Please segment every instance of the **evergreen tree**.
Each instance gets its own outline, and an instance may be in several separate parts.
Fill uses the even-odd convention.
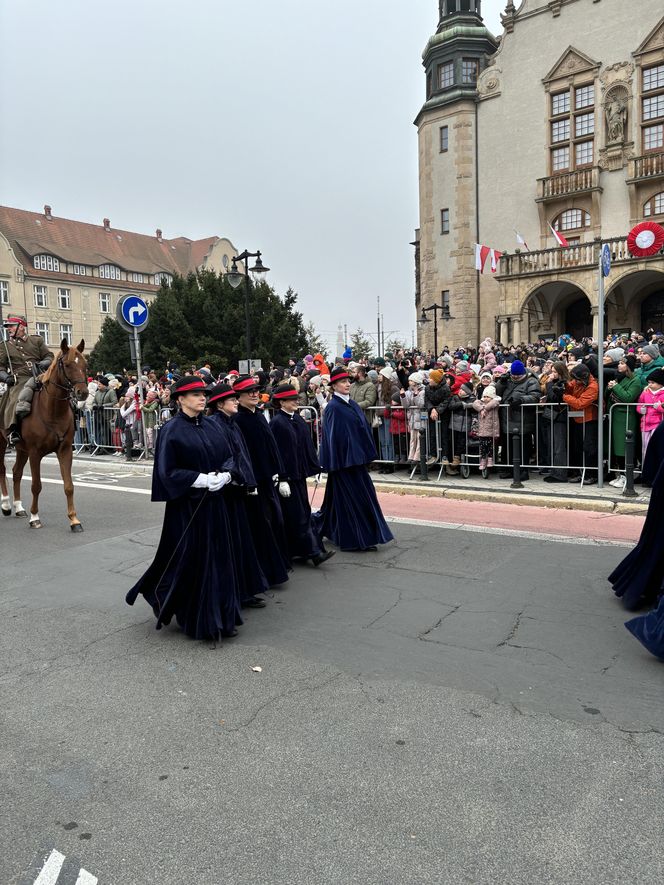
[[[356,361],[362,359],[371,357],[373,353],[373,345],[362,329],[358,328],[350,337],[350,345],[352,352],[352,359]]]
[[[402,350],[406,350],[408,349],[406,341],[396,338],[390,338],[385,345],[385,353],[390,353],[394,355],[397,351]]]
[[[130,368],[131,362],[129,340],[129,335],[114,318],[109,316],[105,319],[100,336],[90,354],[88,361],[88,369],[91,374],[112,372],[119,373],[126,368]]]
[[[313,321],[304,325],[304,330],[306,338],[306,352],[312,355],[319,353],[328,361],[329,350],[326,343],[321,336],[317,334]]]

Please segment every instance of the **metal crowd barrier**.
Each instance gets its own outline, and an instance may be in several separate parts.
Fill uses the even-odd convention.
[[[649,409],[655,409],[655,404],[639,403],[640,402],[624,403],[617,402],[611,405],[608,412],[608,431],[607,466],[610,471],[625,477],[628,471],[628,466],[626,456],[617,455],[615,451],[617,441],[614,437],[613,429],[619,414],[624,413],[624,418],[626,438],[622,440],[624,446],[631,441],[633,448],[633,457],[631,466],[635,474],[640,474],[645,453],[643,449],[643,438],[641,428],[641,420]],[[632,437],[626,436],[631,432]],[[626,463],[621,464],[618,459]]]

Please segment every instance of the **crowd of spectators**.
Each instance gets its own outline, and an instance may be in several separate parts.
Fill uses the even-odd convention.
[[[420,460],[420,440],[425,439],[427,463],[438,464],[450,476],[458,475],[462,464],[474,463],[487,477],[494,467],[510,478],[515,432],[520,440],[521,480],[529,480],[531,469],[539,469],[546,482],[596,482],[598,437],[601,426],[609,456],[607,468],[615,473],[612,485],[624,486],[625,440],[628,429],[637,436],[637,460],[642,461],[651,435],[664,416],[664,334],[651,331],[608,336],[600,350],[596,341],[588,338],[577,340],[568,335],[527,344],[502,345],[487,338],[476,348],[444,348],[439,355],[404,349],[379,357],[354,359],[349,352],[329,363],[322,354],[294,357],[284,366],[274,365],[254,372],[260,384],[262,404],[268,411],[272,392],[284,382],[297,389],[299,404],[315,423],[323,413],[330,398],[329,377],[332,365],[345,365],[353,379],[351,393],[372,429],[380,457],[374,467],[384,473],[410,468]],[[77,440],[79,447],[94,442],[98,451],[112,451],[130,460],[136,449],[153,450],[156,429],[171,416],[170,385],[181,373],[178,366],[171,364],[158,373],[145,366],[143,376],[106,373],[90,379],[88,400],[81,404]],[[234,380],[236,369],[217,375],[207,363],[185,369],[210,383]],[[598,371],[600,357],[603,363],[605,388],[600,402]]]

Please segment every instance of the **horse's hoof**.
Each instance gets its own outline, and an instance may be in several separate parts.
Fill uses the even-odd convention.
[[[39,520],[32,521],[32,519],[29,523],[29,527],[32,529],[40,529],[43,527],[41,521]]]
[[[18,518],[27,518],[27,511],[25,510],[20,510],[15,512],[15,517]]]
[[[83,528],[82,524],[78,523],[77,524],[73,524],[69,527],[73,533],[79,533],[83,532]]]
[[[3,516],[11,516],[12,512],[11,507],[8,509],[6,509],[2,508],[1,511]]]

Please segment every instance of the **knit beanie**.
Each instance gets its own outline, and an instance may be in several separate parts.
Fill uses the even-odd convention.
[[[511,364],[510,371],[513,376],[522,376],[527,374],[526,369],[523,363],[519,360],[514,360]]]
[[[644,346],[641,348],[642,352],[648,355],[654,360],[659,358],[661,354],[659,349],[655,344],[650,344]]]
[[[423,373],[418,371],[413,373],[409,376],[408,381],[418,384],[422,384],[424,380],[424,376]]]
[[[586,365],[580,363],[571,368],[570,374],[572,377],[585,383],[587,383],[590,377],[590,371]]]
[[[487,378],[491,379],[493,376],[491,371],[483,371],[480,376],[480,379]]]
[[[391,366],[386,366],[380,370],[379,375],[384,378],[391,380],[394,376],[394,371]]]
[[[462,360],[457,363],[456,368],[457,372],[467,372],[469,369],[469,365],[468,361],[464,360]]]
[[[482,398],[490,397],[495,399],[496,395],[496,389],[493,385],[489,385],[482,391]]]
[[[621,360],[629,367],[630,371],[634,372],[637,364],[636,357],[630,353],[625,355]]]
[[[448,367],[451,367],[453,364],[453,357],[448,353],[442,353],[439,358],[439,361],[443,363]]]
[[[664,369],[657,368],[648,375],[647,380],[649,382],[654,382],[663,386],[664,386]]]
[[[605,351],[605,357],[609,358],[613,362],[619,362],[623,358],[624,354],[624,349],[621,347],[615,347]]]
[[[371,369],[367,372],[367,376],[372,382],[376,382],[378,379],[378,374],[375,370]]]
[[[444,375],[443,371],[438,369],[432,369],[429,374],[429,381],[435,385],[439,385],[442,382]]]

